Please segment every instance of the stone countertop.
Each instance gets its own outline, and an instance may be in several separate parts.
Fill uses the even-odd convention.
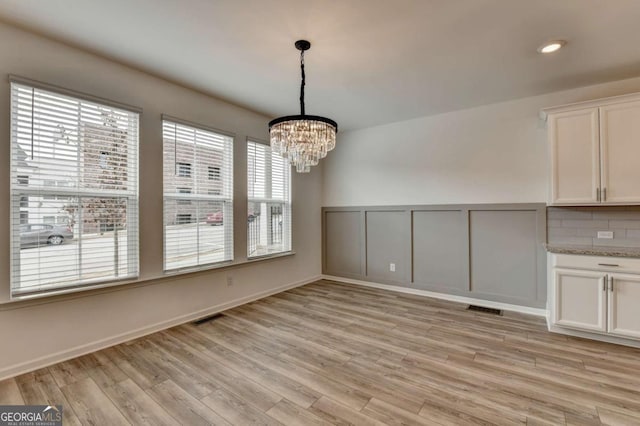
[[[594,256],[621,257],[634,258],[640,258],[640,248],[612,247],[601,247],[570,245],[565,245],[545,244],[545,247],[548,252],[559,254],[587,255]]]

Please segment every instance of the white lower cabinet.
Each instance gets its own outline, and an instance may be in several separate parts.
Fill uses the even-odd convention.
[[[571,268],[573,256],[563,255],[561,259],[553,258],[551,278],[551,321],[554,326],[610,335],[622,338],[640,339],[640,269],[637,273],[617,273],[614,269],[628,266],[611,257],[602,262],[602,258],[593,258],[594,270],[583,269],[588,263],[584,256],[576,256],[575,263],[576,269]]]
[[[598,272],[562,269],[555,269],[555,307],[554,311],[555,325],[601,332],[607,332],[606,274]]]
[[[640,275],[614,274],[609,274],[608,313],[608,332],[613,335],[640,339]]]

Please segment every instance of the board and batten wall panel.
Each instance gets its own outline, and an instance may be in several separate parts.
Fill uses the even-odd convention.
[[[506,303],[537,308],[546,307],[546,257],[543,245],[546,237],[546,211],[543,203],[527,204],[443,205],[423,206],[323,207],[323,273],[328,275]],[[395,264],[395,271],[390,270],[391,263]]]
[[[541,274],[538,269],[539,246],[538,242],[540,230],[538,216],[536,210],[524,210],[506,211],[471,211],[469,219],[470,241],[470,291],[480,297],[498,297],[504,301],[519,304],[538,299],[538,282]]]
[[[413,240],[413,280],[416,288],[428,290],[446,289],[459,291],[465,291],[467,284],[467,265],[468,247],[466,241],[467,237],[466,214],[461,210],[443,210],[441,211],[414,211],[412,232]]]
[[[410,276],[410,256],[409,258],[411,240],[410,233],[410,224],[407,220],[407,213],[403,211],[367,211],[366,216],[366,274],[369,279],[403,283],[407,281]],[[390,270],[390,264],[395,264],[395,271]]]
[[[363,274],[362,259],[362,251],[364,248],[361,243],[361,213],[358,211],[337,211],[335,212],[328,212],[323,216],[324,220],[324,228],[326,231],[324,235],[325,247],[331,247],[331,250],[325,251],[324,268],[342,276],[357,276]]]

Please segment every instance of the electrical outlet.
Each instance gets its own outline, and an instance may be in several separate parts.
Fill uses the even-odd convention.
[[[612,231],[598,231],[597,234],[597,238],[600,239],[613,239],[614,237],[614,232]]]
[[[390,263],[389,269],[391,272],[395,272],[396,271],[396,267],[395,263]]]
[[[228,276],[226,277],[227,285],[228,286],[233,286],[234,282],[233,278],[232,276]]]

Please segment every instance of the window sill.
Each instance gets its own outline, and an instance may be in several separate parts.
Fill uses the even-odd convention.
[[[251,257],[247,257],[246,263],[256,262],[259,261],[266,260],[274,258],[286,257],[290,256],[295,255],[295,252],[290,250],[291,251],[280,252],[269,254]]]
[[[35,295],[25,296],[15,296],[8,300],[4,301],[0,301],[0,311],[15,309],[31,306],[63,301],[118,291],[120,291],[152,285],[174,279],[183,279],[205,274],[215,271],[230,270],[261,262],[265,262],[295,255],[295,251],[289,251],[280,253],[247,259],[233,263],[232,261],[206,266],[208,267],[187,270],[169,271],[160,276],[152,277],[143,279],[112,282],[89,287],[73,288],[65,288]]]
[[[231,261],[224,261],[220,262],[199,266],[189,267],[165,270],[163,272],[163,276],[167,277],[178,276],[195,273],[221,269],[227,268],[235,265],[239,265],[245,262],[234,263]]]

